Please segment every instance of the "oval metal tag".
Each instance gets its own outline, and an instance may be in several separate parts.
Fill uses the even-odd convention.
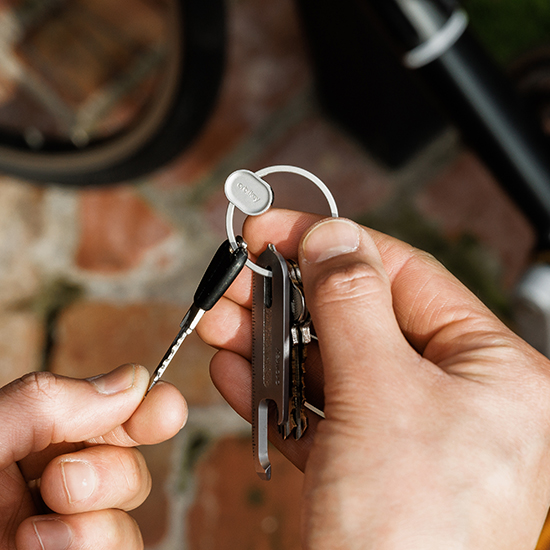
[[[250,171],[242,169],[230,174],[225,183],[225,192],[227,199],[246,215],[257,216],[267,211],[271,206],[273,202],[273,193],[272,189],[268,183]]]

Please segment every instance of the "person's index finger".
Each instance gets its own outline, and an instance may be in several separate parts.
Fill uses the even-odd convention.
[[[253,273],[246,265],[234,282],[233,282],[224,295],[228,299],[246,308],[251,309],[252,307],[252,279]],[[249,259],[255,262],[255,256],[249,253]]]
[[[246,218],[243,230],[243,236],[252,253],[258,255],[266,249],[268,244],[274,244],[279,252],[286,258],[296,259],[298,255],[298,249],[301,238],[305,231],[315,223],[326,216],[273,208],[260,216]]]
[[[250,216],[246,219],[243,229],[243,237],[248,246],[250,260],[255,262],[257,256],[265,250],[268,244],[274,244],[279,252],[286,258],[296,258],[300,240],[306,229],[323,217],[306,213],[276,209],[272,209],[264,214],[256,217]],[[248,309],[252,309],[252,283],[253,273],[247,266],[225,293],[225,297]]]

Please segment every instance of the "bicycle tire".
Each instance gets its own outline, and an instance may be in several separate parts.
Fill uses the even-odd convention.
[[[189,146],[205,123],[215,103],[223,73],[226,35],[225,26],[225,9],[223,0],[174,0],[169,20],[169,49],[167,67],[160,88],[160,94],[131,127],[109,138],[93,141],[81,148],[70,141],[49,139],[37,150],[33,149],[22,135],[0,130],[0,171],[12,175],[36,182],[75,186],[106,185],[139,178],[165,165]]]

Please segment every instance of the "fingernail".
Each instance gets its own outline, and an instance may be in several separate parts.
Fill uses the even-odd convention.
[[[313,227],[311,231],[307,234],[302,244],[303,256],[306,261],[310,263],[316,263],[324,261],[336,256],[353,252],[358,249],[360,241],[360,234],[358,226],[352,222],[344,219],[329,219]]]
[[[111,372],[87,379],[88,381],[92,383],[101,394],[110,395],[118,393],[129,389],[133,387],[135,380],[135,365],[123,365]]]
[[[52,518],[47,519],[33,521],[35,533],[43,550],[65,550],[69,548],[73,539],[73,534],[71,529],[67,524],[60,520]]]
[[[88,463],[80,461],[66,461],[61,463],[63,481],[68,498],[70,503],[78,502],[86,499],[90,497],[94,491],[97,479],[95,471]]]

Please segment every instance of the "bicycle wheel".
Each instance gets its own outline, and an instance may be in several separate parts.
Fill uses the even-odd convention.
[[[29,132],[28,127],[20,130],[0,129],[0,171],[39,182],[82,186],[114,183],[140,177],[162,166],[184,150],[197,135],[208,116],[215,101],[223,70],[225,38],[225,18],[223,0],[168,0],[166,50],[163,73],[155,87],[155,91],[130,124],[108,136],[60,136]]]

